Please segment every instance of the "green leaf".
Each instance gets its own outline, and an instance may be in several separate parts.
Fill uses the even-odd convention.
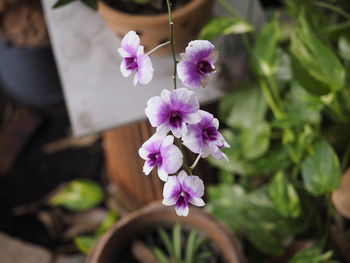
[[[300,216],[301,212],[300,200],[298,195],[293,185],[289,182],[287,178],[283,172],[278,172],[274,177],[270,183],[268,190],[269,195],[273,203],[276,208],[283,216],[296,218]]]
[[[254,71],[260,76],[272,76],[276,72],[278,64],[279,56],[278,44],[280,37],[280,29],[277,16],[275,16],[268,24],[264,26],[257,39],[254,46],[252,56],[252,66]]]
[[[294,129],[294,131],[290,129],[286,129],[284,130],[283,141],[286,150],[289,156],[293,162],[295,164],[299,164],[303,158],[307,149],[312,142],[313,142],[316,137],[318,137],[318,133],[312,129],[309,125],[306,125],[298,127],[300,129]]]
[[[265,154],[269,147],[271,130],[269,124],[266,122],[259,122],[254,125],[254,128],[243,128],[240,136],[242,148],[242,153],[245,159],[255,159]]]
[[[110,211],[106,216],[99,227],[96,232],[96,235],[99,236],[103,234],[109,230],[117,220],[118,216],[116,212],[112,211]]]
[[[292,259],[287,262],[290,263],[328,263],[331,261],[329,261],[333,254],[332,251],[329,251],[323,254],[322,255],[322,250],[318,247],[311,247],[313,248],[306,249],[294,255]]]
[[[78,236],[74,238],[74,242],[78,249],[84,254],[89,254],[94,246],[97,242],[98,241],[98,237],[92,236]]]
[[[342,65],[333,51],[322,42],[311,30],[305,19],[302,16],[299,20],[300,25],[291,37],[291,50],[292,58],[293,76],[301,85],[304,88],[313,94],[318,96],[327,94],[331,92],[340,90],[344,87],[345,75],[345,71]]]
[[[286,98],[284,104],[286,108],[286,114],[281,118],[272,122],[272,125],[283,128],[298,126],[306,124],[319,124],[321,120],[321,116],[320,111],[324,108],[324,104],[322,102],[319,97],[314,96],[309,93],[302,87],[297,82],[293,81],[290,89],[286,95]]]
[[[54,196],[49,200],[49,204],[53,206],[61,206],[70,210],[75,211],[81,211],[88,210],[100,204],[104,199],[104,194],[102,189],[100,185],[90,180],[84,179],[79,180],[71,181],[65,188],[61,190]]]
[[[78,1],[76,0],[58,0],[53,6],[53,8],[58,8],[71,3],[75,1]]]
[[[212,40],[219,36],[231,34],[241,34],[250,32],[254,30],[254,27],[249,23],[241,19],[234,18],[228,17],[216,17],[212,19],[211,19],[205,27],[201,30],[199,39]]]
[[[181,260],[181,250],[182,245],[181,236],[181,224],[175,224],[173,228],[173,239],[174,253],[175,257],[174,258],[176,262],[180,262]]]
[[[308,155],[302,163],[302,176],[306,189],[311,193],[316,196],[329,193],[336,189],[339,186],[341,174],[341,170],[339,165],[339,161],[337,155],[327,141],[321,139],[315,143],[311,153]]]
[[[282,252],[288,241],[292,236],[304,230],[307,225],[303,219],[284,218],[276,209],[268,195],[266,187],[248,193],[239,185],[228,186],[222,185],[213,187],[209,187],[209,200],[207,208],[210,212],[229,226],[235,231],[239,233],[244,233],[252,244],[261,251],[268,254],[278,254]]]
[[[170,262],[164,253],[160,248],[156,247],[155,246],[152,250],[152,251],[154,255],[160,263],[168,263]]]
[[[97,10],[97,0],[81,0],[84,4],[91,8],[95,10]]]
[[[194,246],[197,235],[197,231],[196,230],[192,230],[190,233],[188,238],[187,241],[185,255],[185,262],[188,263],[192,263],[193,261],[194,256],[196,251],[194,251]]]
[[[338,46],[340,56],[345,60],[349,61],[350,63],[350,34],[339,37]]]
[[[161,239],[163,244],[164,244],[166,249],[167,249],[168,254],[173,258],[175,258],[175,254],[174,247],[171,242],[169,237],[165,230],[161,228],[159,228],[157,232]]]
[[[267,110],[267,105],[263,95],[261,91],[258,87],[254,86],[253,87],[245,88],[236,91],[222,100],[219,106],[219,113],[221,118],[230,126],[234,128],[249,128],[253,127],[258,122],[263,121]]]

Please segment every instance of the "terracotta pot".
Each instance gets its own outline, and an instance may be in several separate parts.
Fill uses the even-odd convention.
[[[349,192],[350,186],[350,168],[349,168],[342,177],[341,180],[339,187],[332,194],[332,200],[334,205],[339,213],[343,216],[349,219],[350,219],[350,190]]]
[[[169,40],[169,30],[168,15],[167,13],[156,15],[136,15],[122,12],[110,7],[102,1],[99,0],[98,11],[116,35],[122,38],[129,30],[135,30],[140,35],[142,44],[145,48],[146,52],[156,46]],[[174,34],[174,42],[177,52],[183,52],[188,43],[192,40],[196,39],[201,29],[211,16],[212,8],[212,0],[192,0],[189,3],[173,12]],[[171,51],[169,45],[156,51],[155,54],[169,54]]]
[[[185,228],[195,229],[209,238],[218,248],[226,262],[233,263],[239,263],[246,262],[240,244],[231,231],[225,226],[206,213],[201,209],[195,207],[191,207],[189,217],[180,217],[175,214],[174,207],[165,207],[159,202],[155,202],[142,209],[135,212],[124,218],[114,225],[99,241],[90,255],[87,259],[86,263],[104,263],[117,262],[118,257],[134,238],[146,233],[152,228],[156,228],[160,226],[171,226],[177,223],[183,224]]]

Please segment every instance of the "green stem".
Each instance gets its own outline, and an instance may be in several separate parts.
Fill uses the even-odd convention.
[[[279,94],[275,81],[271,76],[267,76],[267,80],[271,90],[272,94],[272,95],[274,98],[281,112],[283,112],[282,108],[282,104],[283,105],[281,100]]]
[[[323,8],[328,9],[334,12],[339,14],[348,19],[350,19],[350,14],[349,14],[338,7],[331,4],[325,3],[327,2],[319,1],[314,1],[314,3],[316,6],[323,7]]]
[[[168,13],[169,21],[169,25],[170,37],[169,41],[171,46],[173,61],[174,65],[173,70],[173,75],[174,89],[178,88],[177,87],[176,81],[177,71],[177,65],[175,49],[173,38],[174,38],[174,33],[172,17],[171,5],[170,0],[166,0],[167,4]]]
[[[270,108],[276,119],[280,119],[283,115],[283,113],[278,106],[275,101],[271,93],[265,80],[261,78],[260,81],[260,85],[264,96]]]
[[[226,0],[217,0],[228,13],[229,13],[234,17],[242,19],[242,17],[231,7],[230,3]]]

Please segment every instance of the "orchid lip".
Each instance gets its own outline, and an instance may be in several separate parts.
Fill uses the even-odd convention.
[[[204,60],[200,61],[197,65],[197,71],[200,73],[204,74],[213,72],[214,70],[212,66],[208,61]]]
[[[148,163],[152,166],[161,165],[162,161],[162,158],[160,153],[150,153],[148,156]]]
[[[137,69],[138,67],[137,62],[137,58],[135,57],[125,57],[124,60],[125,58],[126,67],[128,70],[132,70],[132,71]]]
[[[181,126],[183,121],[182,117],[180,113],[175,111],[173,111],[170,113],[169,122],[173,127],[179,127]]]
[[[203,129],[202,134],[202,138],[207,141],[213,141],[217,140],[218,134],[218,133],[215,127],[209,127],[205,129]]]

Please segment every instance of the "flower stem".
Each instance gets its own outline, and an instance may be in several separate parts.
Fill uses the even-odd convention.
[[[171,44],[170,41],[168,41],[166,42],[161,44],[153,48],[153,49],[146,53],[146,55],[150,55],[151,54],[157,50],[169,44]]]
[[[199,161],[201,157],[201,154],[199,154],[194,162],[190,167],[191,171],[192,170],[195,168]]]
[[[170,39],[169,41],[171,46],[173,61],[174,65],[173,72],[174,90],[175,89],[177,88],[176,84],[177,66],[176,56],[174,43],[173,39],[174,35],[173,23],[172,18],[172,13],[170,0],[166,0],[168,12],[169,19],[169,23]]]

